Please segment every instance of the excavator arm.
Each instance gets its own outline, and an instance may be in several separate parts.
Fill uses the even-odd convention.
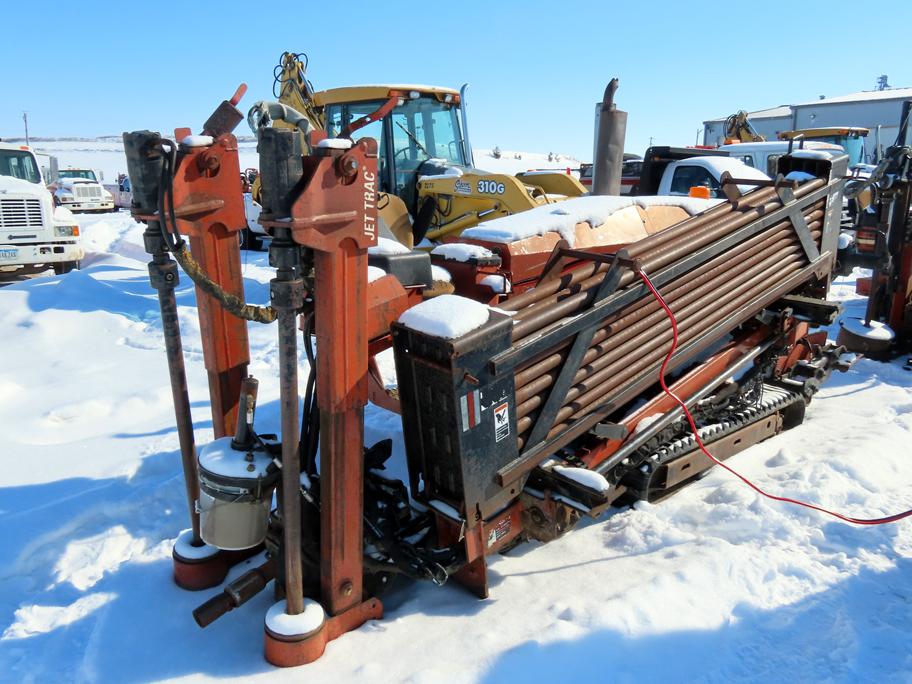
[[[279,102],[303,114],[313,129],[322,130],[326,126],[322,113],[314,101],[314,90],[312,85],[306,77],[307,57],[304,53],[298,53],[284,52],[275,68],[274,75],[273,93]]]
[[[737,112],[726,119],[725,130],[725,135],[726,143],[735,142],[765,142],[765,138],[759,134],[750,122],[748,113],[742,109]]]

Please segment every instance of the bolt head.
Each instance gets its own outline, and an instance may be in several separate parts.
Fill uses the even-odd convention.
[[[341,159],[341,170],[344,176],[351,176],[358,172],[359,164],[358,160],[349,155],[347,155]]]

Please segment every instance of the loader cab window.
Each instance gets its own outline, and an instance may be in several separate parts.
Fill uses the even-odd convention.
[[[432,96],[422,96],[412,99],[407,99],[381,121],[372,123],[359,130],[352,136],[356,139],[367,136],[374,137],[379,141],[379,159],[381,190],[400,196],[410,210],[414,212],[418,178],[425,160],[435,158],[462,167],[466,166],[457,109],[454,105],[441,102]],[[325,107],[326,129],[331,138],[338,136],[343,127],[363,116],[373,113],[383,105],[383,100],[366,102],[330,104]]]
[[[38,184],[42,181],[37,163],[34,157],[30,152],[22,150],[0,150],[0,176],[8,176]]]
[[[359,119],[376,111],[384,103],[378,102],[347,103],[327,105],[325,112],[326,130],[329,137],[339,137],[344,127]],[[384,121],[375,121],[355,131],[351,137],[356,141],[365,137],[374,138],[378,144],[378,162],[380,181],[380,191],[389,192],[391,187],[389,175],[386,138],[384,134]]]
[[[407,100],[393,111],[391,115],[395,155],[400,159],[404,158],[413,161],[423,161],[429,158],[441,159],[458,166],[466,166],[456,108],[452,105],[443,103],[430,95]]]
[[[670,195],[688,195],[691,187],[704,186],[709,187],[711,196],[716,198],[722,197],[721,186],[706,168],[698,166],[680,166],[675,170],[670,189]]]
[[[413,212],[416,208],[417,183],[421,173],[421,167],[429,159],[442,160],[450,164],[462,167],[466,166],[456,107],[440,102],[435,97],[424,96],[408,100],[396,107],[387,118],[393,151],[389,160],[393,173],[393,193],[400,197]]]

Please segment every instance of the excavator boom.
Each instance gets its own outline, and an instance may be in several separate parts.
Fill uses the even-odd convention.
[[[726,119],[725,138],[726,144],[734,142],[765,142],[765,138],[757,132],[751,123],[747,112],[741,109],[737,112]]]

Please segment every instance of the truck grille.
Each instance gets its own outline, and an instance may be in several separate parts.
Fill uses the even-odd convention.
[[[90,186],[76,185],[74,188],[76,197],[80,199],[101,199],[101,188],[98,186]]]
[[[42,227],[42,217],[40,199],[14,198],[12,199],[0,199],[0,228],[24,228],[33,227],[38,228]]]

